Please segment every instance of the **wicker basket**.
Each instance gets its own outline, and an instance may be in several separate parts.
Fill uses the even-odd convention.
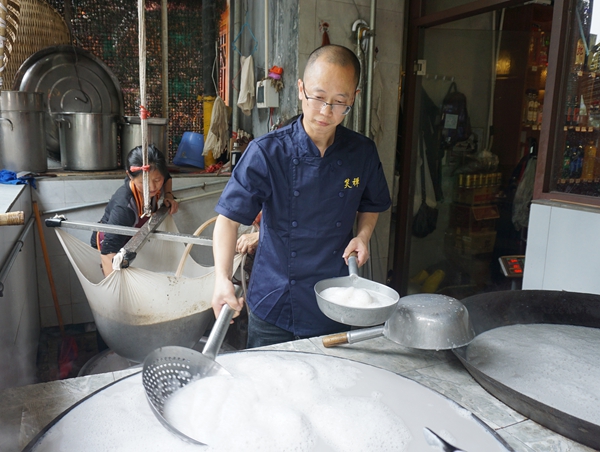
[[[7,57],[7,65],[3,75],[3,85],[5,90],[12,86],[15,74],[23,62],[34,53],[48,46],[66,44],[70,42],[68,27],[62,16],[43,0],[8,0],[8,14],[6,18],[7,24],[5,50]]]

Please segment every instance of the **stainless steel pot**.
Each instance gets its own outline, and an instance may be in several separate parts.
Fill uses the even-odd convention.
[[[127,156],[132,149],[142,144],[141,129],[141,121],[139,117],[129,116],[125,116],[125,121],[121,123],[121,161],[122,167],[126,168]],[[168,154],[168,144],[167,137],[168,119],[164,118],[150,118],[147,120],[148,128],[148,144],[154,144],[166,157]]]
[[[46,172],[47,167],[43,94],[20,91],[1,91],[0,96],[0,167],[17,172],[21,171]]]
[[[118,116],[99,113],[81,113],[62,113],[53,115],[55,120],[59,125],[59,135],[61,162],[63,168],[71,170],[91,171],[96,170],[110,170],[118,167],[117,128]]]

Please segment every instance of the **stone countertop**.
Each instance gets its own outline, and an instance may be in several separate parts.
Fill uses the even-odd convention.
[[[541,426],[515,411],[485,391],[469,374],[451,351],[424,351],[405,348],[382,337],[354,344],[332,348],[323,348],[321,337],[301,340],[263,348],[263,350],[295,351],[320,354],[345,358],[382,368],[411,379],[453,400],[471,412],[499,434],[517,452],[547,451],[560,452],[594,452],[591,448],[579,444]],[[0,449],[4,452],[20,451],[46,425],[62,412],[86,396],[117,380],[140,370],[141,365],[126,370],[20,387],[11,388],[0,392]]]

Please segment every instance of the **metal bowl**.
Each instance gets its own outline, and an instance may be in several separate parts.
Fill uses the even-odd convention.
[[[398,293],[390,287],[359,277],[352,273],[350,276],[344,277],[333,278],[320,281],[314,286],[317,302],[320,309],[326,316],[333,320],[347,325],[360,326],[372,326],[384,323],[394,312],[398,303],[399,297]],[[322,291],[332,287],[353,287],[381,294],[393,300],[391,304],[382,306],[361,308],[345,306],[328,300],[321,296]]]
[[[461,302],[449,296],[434,294],[417,294],[400,298],[396,311],[384,325],[384,335],[391,340],[401,345],[419,349],[440,350],[457,348],[468,344],[475,336],[475,332],[471,323],[467,309]]]

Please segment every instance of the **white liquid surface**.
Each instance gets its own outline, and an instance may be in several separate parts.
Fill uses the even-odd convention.
[[[153,414],[145,395],[140,373],[105,388],[69,411],[37,442],[33,450],[37,452],[83,451],[87,452],[132,451],[156,452],[271,451],[362,452],[369,451],[420,452],[431,450],[422,432],[425,425],[466,451],[506,452],[506,448],[465,409],[434,391],[413,381],[382,369],[345,359],[299,352],[250,351],[217,356],[217,361],[241,381],[221,380],[204,401],[193,395],[179,407],[189,413],[179,412],[173,395],[175,413],[186,421],[198,420],[217,429],[219,433],[210,432],[215,442],[209,446],[196,445],[186,442],[168,431]],[[208,406],[215,401],[223,404],[216,408]],[[197,381],[201,385],[208,381]],[[243,412],[236,409],[253,410]]]
[[[326,300],[343,306],[361,308],[374,308],[388,306],[394,303],[393,299],[382,294],[364,289],[352,287],[330,287],[321,291],[319,295]]]
[[[317,445],[338,451],[352,450],[377,451],[404,450],[412,438],[404,423],[385,403],[382,393],[374,388],[369,396],[348,394],[347,389],[353,387],[360,378],[360,372],[350,369],[345,372],[338,366],[299,360],[290,361],[280,357],[248,355],[229,370],[236,376],[214,376],[190,383],[170,397],[165,404],[165,418],[185,434],[220,450],[283,451],[313,451]],[[235,425],[235,435],[230,429]]]
[[[467,360],[480,371],[520,393],[551,407],[600,426],[600,329],[568,325],[536,324],[506,326],[493,329],[478,335],[469,345],[467,351]]]

